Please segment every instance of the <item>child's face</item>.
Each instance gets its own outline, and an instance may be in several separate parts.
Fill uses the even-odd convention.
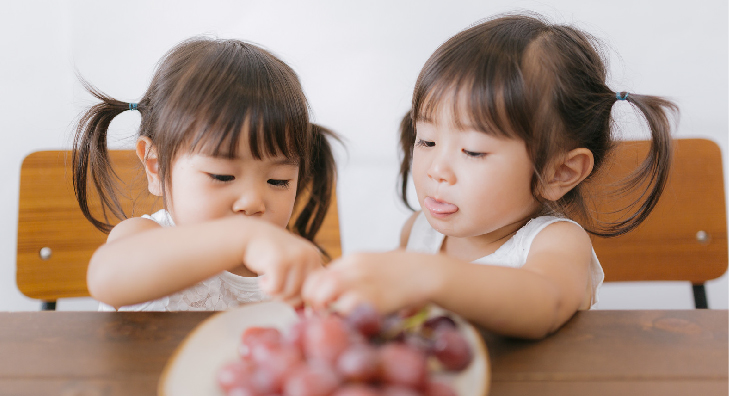
[[[248,139],[242,136],[237,158],[230,159],[198,153],[181,153],[173,162],[171,168],[171,185],[168,191],[169,197],[167,207],[177,225],[198,223],[235,215],[253,216],[285,228],[292,214],[295,201],[299,170],[298,162],[293,163],[282,156],[258,160],[254,159],[247,145]]]
[[[533,168],[524,143],[517,139],[510,139],[492,136],[471,128],[460,130],[454,125],[452,116],[444,112],[432,122],[416,122],[417,137],[413,153],[412,174],[419,202],[431,226],[439,232],[452,237],[468,237],[488,234],[503,228],[509,229],[533,215],[539,206],[530,189]]]

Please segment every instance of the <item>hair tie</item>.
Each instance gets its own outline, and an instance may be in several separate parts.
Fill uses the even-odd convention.
[[[616,92],[616,99],[619,100],[627,100],[629,93],[627,92],[620,93],[622,92],[620,92]]]
[[[138,104],[136,103],[129,103],[129,110],[137,110]]]

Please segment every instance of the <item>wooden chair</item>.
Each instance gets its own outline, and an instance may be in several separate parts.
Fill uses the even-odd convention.
[[[58,298],[90,296],[86,285],[86,268],[95,249],[105,242],[107,235],[97,230],[82,214],[75,199],[72,184],[71,151],[40,151],[29,154],[24,160],[21,167],[19,198],[16,279],[19,290],[25,295],[42,301],[41,310],[54,310]],[[159,199],[146,193],[146,183],[138,159],[132,150],[111,150],[111,158],[120,179],[130,186],[125,193],[124,207],[126,212],[137,216],[146,213],[151,213],[160,207]],[[336,198],[335,194],[334,200],[316,240],[333,258],[341,256],[340,238]],[[91,209],[99,212],[100,205],[92,200]]]
[[[728,260],[726,206],[721,153],[717,144],[706,139],[677,139],[675,143],[674,158],[668,183],[656,207],[644,223],[630,233],[614,238],[593,238],[593,246],[605,272],[605,281],[688,281],[692,283],[696,308],[708,308],[704,285],[706,281],[719,277],[727,270]],[[650,142],[646,141],[621,142],[611,163],[597,179],[596,185],[617,180],[635,168],[648,151]],[[609,212],[613,205],[624,205],[625,200],[614,200],[595,186],[598,198],[593,209],[601,213]]]

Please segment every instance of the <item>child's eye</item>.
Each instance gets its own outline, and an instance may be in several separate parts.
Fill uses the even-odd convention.
[[[271,179],[267,181],[269,185],[277,187],[286,188],[288,188],[290,183],[289,180]]]
[[[435,146],[435,142],[431,141],[426,141],[422,139],[418,139],[415,145],[421,147],[433,147]]]
[[[486,153],[474,152],[464,149],[462,149],[462,152],[468,156],[470,157],[477,158],[485,157]]]
[[[223,182],[228,182],[233,180],[236,178],[232,175],[226,175],[212,174],[208,174],[210,178],[216,181]]]

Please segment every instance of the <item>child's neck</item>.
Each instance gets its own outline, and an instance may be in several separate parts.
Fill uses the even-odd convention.
[[[487,234],[468,237],[461,237],[445,236],[441,248],[441,253],[466,261],[470,262],[486,256],[493,253],[497,250],[531,219],[531,217],[521,221],[513,223]]]

